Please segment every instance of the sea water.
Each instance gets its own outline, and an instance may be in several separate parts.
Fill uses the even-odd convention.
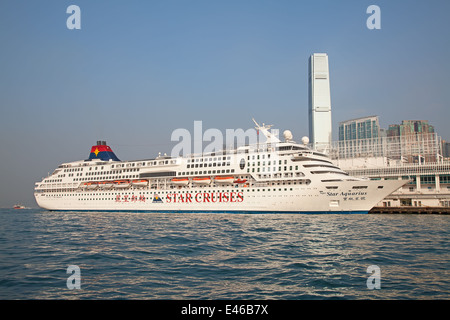
[[[450,215],[389,215],[359,214],[354,215],[326,214],[221,214],[58,212],[34,209],[17,210],[1,209],[0,217],[0,299],[152,299],[187,300],[244,299],[248,300],[359,299],[450,299]]]

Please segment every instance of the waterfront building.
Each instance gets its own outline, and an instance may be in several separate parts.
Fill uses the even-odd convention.
[[[448,142],[444,140],[442,140],[442,154],[444,158],[449,158],[450,156],[450,142]]]
[[[401,124],[395,124],[389,125],[389,128],[387,132],[387,136],[399,136],[410,135],[420,133],[435,133],[434,127],[428,123],[428,120],[403,120]]]
[[[339,150],[342,152],[341,157],[354,157],[368,155],[376,156],[381,152],[378,148],[379,144],[379,139],[382,135],[379,123],[379,119],[378,116],[370,116],[344,121],[339,123]]]
[[[333,143],[330,154],[334,164],[340,167],[352,176],[363,177],[374,180],[408,180],[409,182],[378,203],[378,206],[407,206],[450,207],[450,159],[443,158],[441,138],[435,133],[421,132],[422,133],[406,134],[398,136],[382,136],[377,139],[360,139],[354,140],[353,149],[349,152],[348,146],[341,141]],[[372,150],[365,148],[370,143]]]
[[[324,53],[315,53],[309,57],[309,137],[313,148],[319,151],[325,151],[329,149],[332,141],[331,101],[330,90],[328,55]]]
[[[378,116],[370,116],[344,121],[339,123],[339,141],[344,141],[362,139],[367,139],[378,138],[380,135],[380,129],[379,120]]]
[[[400,125],[396,124],[390,125],[387,131],[387,135],[391,140],[394,143],[400,144],[401,150],[401,154],[395,157],[406,157],[408,162],[414,162],[416,163],[425,161],[429,162],[436,159],[436,149],[440,149],[435,145],[436,139],[434,134],[435,132],[434,127],[428,123],[428,120],[403,120]]]
[[[386,130],[380,128],[378,116],[371,116],[339,122],[338,142],[331,142],[331,107],[328,58],[327,54],[313,54],[309,60],[309,131],[312,147],[327,153],[335,165],[341,168],[352,176],[376,180],[409,180],[406,184],[378,203],[378,206],[411,206],[450,207],[450,150],[450,144],[442,141],[427,120],[403,120],[401,124],[393,124]]]

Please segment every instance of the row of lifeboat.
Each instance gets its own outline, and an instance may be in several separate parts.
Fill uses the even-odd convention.
[[[84,183],[82,187],[89,190],[98,189],[96,188],[104,189],[108,189],[113,188],[120,189],[132,187],[145,187],[149,185],[149,181],[144,179],[140,179],[136,180],[119,180],[111,181],[89,182]],[[248,181],[245,179],[236,179],[231,176],[227,177],[215,177],[214,182],[217,184],[227,185],[236,184],[244,184]],[[208,177],[196,177],[192,178],[192,183],[199,185],[208,185],[214,180]],[[190,180],[189,178],[174,178],[171,180],[174,185],[184,186],[189,184]]]
[[[87,182],[82,185],[86,189],[90,189],[90,190],[99,188],[102,189],[119,188],[117,189],[127,188],[132,186],[139,187],[144,187],[148,185],[148,180],[143,179],[141,180],[119,180],[111,181],[91,182]]]
[[[235,179],[235,178],[231,176],[229,177],[215,177],[214,182],[218,184],[236,184],[234,183],[243,184],[247,182],[247,180],[245,179]],[[193,179],[192,177],[192,182],[199,185],[210,185],[213,180],[209,177],[194,177]],[[183,186],[188,184],[190,180],[189,178],[174,178],[171,180],[174,184]]]

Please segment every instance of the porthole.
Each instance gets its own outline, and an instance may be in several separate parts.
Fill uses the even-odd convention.
[[[243,157],[240,161],[240,168],[242,171],[245,167],[245,160]]]

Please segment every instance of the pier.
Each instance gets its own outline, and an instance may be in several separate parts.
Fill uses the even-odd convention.
[[[397,207],[375,207],[370,210],[368,214],[444,214],[446,215],[450,214],[450,207],[427,207],[407,206],[401,206]]]

